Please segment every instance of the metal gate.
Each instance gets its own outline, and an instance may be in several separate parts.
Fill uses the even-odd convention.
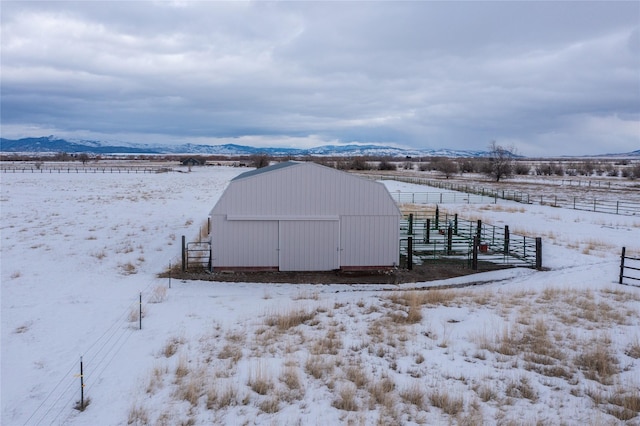
[[[212,268],[212,250],[210,242],[188,242],[184,250],[183,261],[183,270],[188,270],[189,268],[196,269],[206,269],[211,272]]]

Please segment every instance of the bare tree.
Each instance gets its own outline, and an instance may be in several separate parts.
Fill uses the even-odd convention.
[[[268,155],[264,154],[257,154],[252,156],[251,157],[251,161],[252,165],[258,169],[261,168],[269,166],[270,162],[270,159]]]
[[[515,156],[513,147],[504,147],[496,143],[496,141],[492,141],[489,147],[489,163],[485,173],[493,178],[498,182],[502,178],[507,178],[512,176],[514,167],[514,158]]]
[[[436,170],[441,173],[445,175],[446,179],[455,174],[460,170],[457,163],[448,158],[443,158],[438,160],[435,166]]]
[[[89,155],[86,153],[80,153],[78,156],[78,160],[80,160],[84,166],[86,163],[89,159]]]

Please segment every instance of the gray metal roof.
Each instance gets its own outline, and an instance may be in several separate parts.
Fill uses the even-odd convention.
[[[291,166],[296,165],[302,164],[303,163],[292,161],[288,161],[279,163],[269,166],[249,171],[243,173],[230,180],[234,181],[242,179],[257,175],[268,172],[280,169]]]

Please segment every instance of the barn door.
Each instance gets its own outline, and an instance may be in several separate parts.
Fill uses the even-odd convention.
[[[339,220],[293,220],[291,221],[279,221],[279,270],[284,271],[322,271],[339,269]]]

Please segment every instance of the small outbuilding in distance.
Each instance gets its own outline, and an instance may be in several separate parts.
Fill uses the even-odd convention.
[[[287,161],[241,174],[233,178],[211,212],[212,265],[214,269],[304,271],[385,269],[395,267],[399,260],[399,225],[401,214],[396,204],[383,184],[315,163]]]

